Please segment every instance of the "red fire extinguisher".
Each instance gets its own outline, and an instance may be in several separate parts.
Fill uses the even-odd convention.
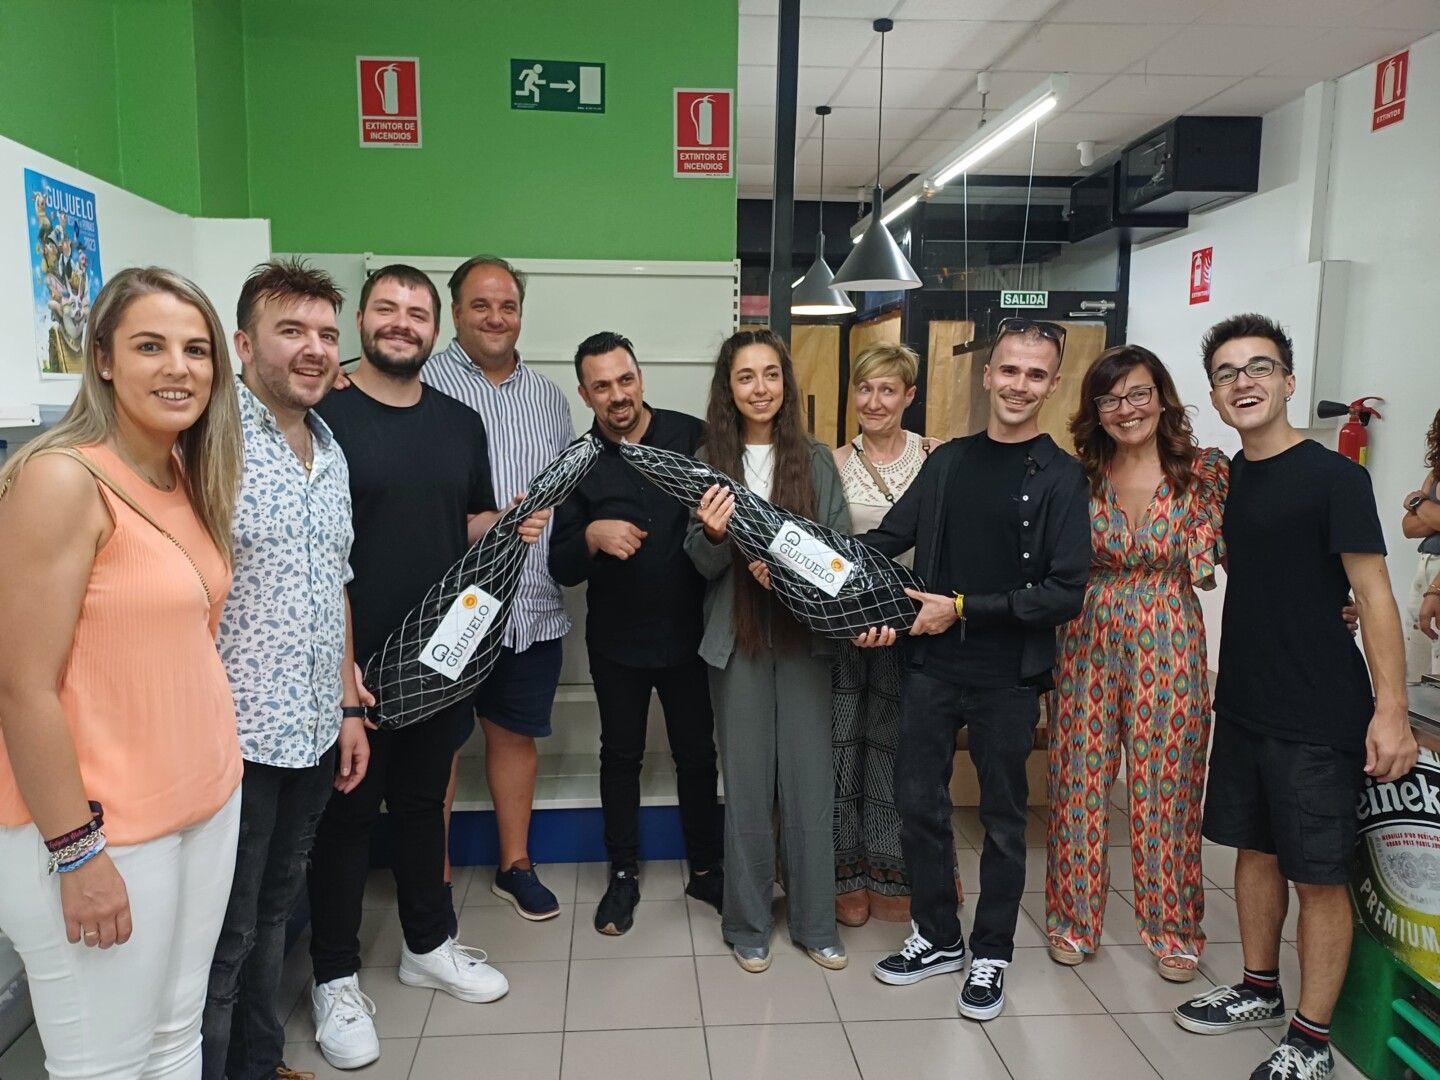
[[[1366,396],[1352,401],[1349,405],[1324,399],[1317,404],[1317,416],[1322,419],[1348,415],[1347,421],[1339,430],[1337,449],[1339,453],[1362,466],[1367,466],[1368,448],[1367,426],[1372,415],[1384,419],[1378,410],[1366,403],[1370,401],[1384,401],[1379,396]]]

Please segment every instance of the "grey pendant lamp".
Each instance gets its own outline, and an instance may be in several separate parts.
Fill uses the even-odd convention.
[[[791,313],[802,315],[834,315],[850,313],[856,310],[854,304],[844,292],[832,286],[834,276],[824,258],[825,237],[823,233],[825,117],[832,112],[831,106],[821,105],[814,110],[821,120],[819,198],[820,224],[816,244],[816,258],[805,275],[795,287],[792,294]]]
[[[920,287],[922,282],[906,259],[883,221],[883,193],[880,183],[881,133],[883,122],[884,35],[893,28],[893,21],[887,18],[874,20],[873,29],[881,35],[879,103],[877,111],[877,153],[876,180],[871,203],[871,219],[867,229],[834,278],[834,287],[854,291],[882,291],[905,290]]]

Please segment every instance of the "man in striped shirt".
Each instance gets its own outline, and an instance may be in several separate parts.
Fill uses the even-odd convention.
[[[571,627],[559,589],[547,571],[550,532],[548,527],[526,560],[499,662],[476,694],[475,709],[486,738],[486,773],[496,812],[500,852],[492,893],[510,902],[522,917],[539,921],[560,914],[556,896],[541,883],[528,856],[528,835],[537,769],[536,738],[550,735],[550,715],[562,665],[562,639]],[[553,382],[523,363],[515,347],[520,331],[525,288],[525,277],[504,259],[481,255],[464,262],[449,279],[456,336],[447,349],[433,356],[422,369],[421,380],[479,412],[489,435],[494,493],[501,506],[524,492],[532,478],[576,436],[565,395]]]

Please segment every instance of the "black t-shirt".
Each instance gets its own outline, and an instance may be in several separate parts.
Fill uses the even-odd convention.
[[[413,607],[467,549],[466,515],[495,509],[485,427],[477,412],[425,385],[415,406],[396,407],[383,404],[354,386],[327,395],[316,410],[333,431],[346,456],[349,467],[355,537],[350,558],[354,578],[348,587],[353,612],[355,657],[362,667]]]
[[[702,614],[705,582],[682,547],[690,517],[689,509],[647,480],[621,458],[618,446],[608,440],[596,422],[590,429],[604,450],[573,494],[557,508],[549,556],[551,575],[564,586],[587,581],[587,643],[591,652],[627,666],[653,669],[673,666],[696,655],[702,635]],[[704,423],[691,415],[662,409],[650,409],[650,423],[639,443],[693,456],[703,435]],[[623,561],[600,551],[591,556],[583,535],[588,524],[601,518],[629,521],[648,533],[633,557]]]
[[[1020,443],[1000,443],[983,433],[967,453],[962,466],[952,471],[945,500],[936,593],[1001,593],[1024,588],[1027,579],[1022,559],[1018,502],[1033,440]],[[1018,620],[963,631],[959,623],[927,645],[924,673],[958,684],[988,687],[1019,685],[1025,630]]]
[[[1251,462],[1241,453],[1233,458],[1222,530],[1229,553],[1215,714],[1258,733],[1285,740],[1361,750],[1374,707],[1371,686],[1363,655],[1340,617],[1350,589],[1340,554],[1386,552],[1367,470],[1309,439],[1271,458]]]

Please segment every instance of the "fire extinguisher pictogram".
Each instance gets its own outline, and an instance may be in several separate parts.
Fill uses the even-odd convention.
[[[698,146],[710,146],[713,141],[713,95],[705,95],[694,100],[689,108],[696,135],[696,141]]]
[[[381,96],[381,109],[385,115],[394,115],[399,112],[399,87],[398,64],[390,63],[376,70],[374,78],[375,85]]]

